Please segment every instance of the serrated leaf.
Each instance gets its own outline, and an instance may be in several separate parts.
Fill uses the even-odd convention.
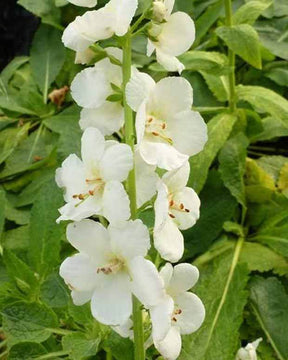
[[[65,284],[63,280],[59,275],[55,273],[51,273],[43,283],[41,286],[41,300],[49,306],[52,307],[62,307],[67,306],[67,305],[69,301],[70,297],[67,290],[67,286]]]
[[[242,6],[234,13],[232,18],[233,24],[248,24],[253,25],[253,24],[262,13],[271,5],[273,1],[271,0],[253,0],[248,2]]]
[[[226,142],[219,155],[219,159],[220,165],[219,170],[221,174],[225,186],[229,189],[231,193],[237,200],[242,206],[246,207],[245,188],[243,176],[244,176],[246,165],[246,160],[248,141],[246,137],[241,133]]]
[[[229,81],[228,77],[224,75],[220,76],[219,75],[209,74],[201,70],[201,74],[204,78],[209,88],[214,95],[219,101],[224,102],[228,100],[229,96]]]
[[[63,199],[61,191],[54,182],[44,184],[35,201],[31,211],[30,233],[30,237],[28,253],[28,258],[33,269],[39,273],[42,277],[50,271],[58,264],[59,260],[60,243],[62,235],[64,231],[64,224],[56,224],[56,220],[59,215],[58,209],[63,203]]]
[[[208,126],[208,140],[204,148],[200,153],[195,156],[191,157],[189,161],[192,171],[189,179],[188,186],[192,187],[198,194],[203,187],[205,183],[208,173],[209,168],[215,158],[229,136],[233,127],[233,126],[237,119],[235,115],[230,114],[226,113],[221,113],[209,121]]]
[[[243,319],[243,310],[247,300],[247,293],[245,289],[248,278],[248,272],[246,266],[242,264],[238,264],[235,268],[231,266],[233,256],[230,252],[220,256],[212,262],[200,268],[201,276],[197,285],[195,288],[195,292],[204,303],[206,310],[206,318],[200,329],[196,332],[190,335],[183,337],[183,347],[179,360],[213,360],[217,359],[226,360],[230,360],[234,358],[239,347],[238,338],[239,338],[238,331]]]
[[[12,250],[15,251],[20,250],[27,249],[29,242],[29,226],[25,225],[27,226],[20,226],[14,229],[9,230],[4,233],[3,236],[3,247],[8,250]]]
[[[61,41],[61,32],[56,29],[46,25],[42,25],[37,31],[33,40],[31,50],[31,56],[30,60],[32,72],[35,79],[42,93],[43,93],[44,101],[46,103],[48,95],[48,90],[50,85],[55,79],[62,67],[64,63],[65,59],[65,49]]]
[[[101,341],[101,338],[89,339],[88,339],[86,335],[82,333],[76,333],[74,334],[70,334],[64,337],[63,337],[62,341],[63,349],[69,351],[69,358],[72,360],[82,360],[85,358],[93,356],[97,354],[98,352],[99,345]]]
[[[23,301],[12,304],[6,307],[3,311],[3,328],[7,336],[9,344],[12,345],[17,343],[26,341],[40,343],[46,340],[50,337],[51,333],[49,329],[57,327],[58,323],[55,313],[47,307],[38,303],[28,303]]]
[[[283,285],[281,283],[277,278],[272,278],[264,279],[256,276],[251,283],[251,292],[250,296],[252,304],[252,308],[261,327],[267,337],[269,342],[280,360],[284,360],[288,358],[288,344],[287,340],[288,328],[288,296]]]
[[[228,47],[247,62],[256,68],[261,69],[262,65],[259,39],[257,33],[251,25],[245,24],[241,24],[239,25],[234,25],[230,27],[226,26],[221,26],[216,29],[216,34],[225,42]]]
[[[262,87],[258,86],[248,86],[238,85],[236,89],[237,95],[240,100],[246,101],[250,103],[258,112],[263,113],[267,113],[272,115],[281,120],[284,126],[288,127],[288,101],[284,98],[275,92],[267,88]]]

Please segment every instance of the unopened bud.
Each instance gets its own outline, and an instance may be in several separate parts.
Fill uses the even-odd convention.
[[[162,0],[157,0],[153,2],[153,20],[154,20],[161,23],[165,19],[167,12],[167,10],[165,5]]]

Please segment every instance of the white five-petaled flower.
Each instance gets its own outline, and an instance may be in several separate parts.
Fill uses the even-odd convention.
[[[80,127],[83,130],[89,127],[94,127],[99,129],[103,135],[110,135],[120,129],[124,121],[124,111],[122,105],[118,102],[111,102],[106,100],[108,96],[113,94],[112,84],[120,88],[122,83],[122,74],[121,67],[111,63],[108,57],[94,64],[95,66],[86,68],[76,75],[71,85],[71,90],[72,96],[78,105],[83,107],[80,117]],[[117,48],[110,47],[105,49],[109,55],[114,56],[117,60],[122,61],[122,51]]]
[[[194,286],[198,279],[199,275],[198,269],[194,266],[190,264],[184,263],[177,265],[173,268],[171,264],[167,263],[160,271],[160,275],[164,282],[167,294],[157,306],[150,308],[150,314],[152,322],[152,335],[155,347],[166,360],[176,360],[180,353],[182,344],[181,338],[181,334],[189,334],[198,330],[205,318],[205,309],[201,300],[194,294],[187,291]]]
[[[163,282],[159,275],[155,266],[151,261],[145,259],[150,245],[149,233],[147,227],[139,220],[124,222],[115,226],[110,224],[107,229],[102,225],[92,220],[87,219],[79,222],[69,224],[67,228],[67,240],[80,252],[75,255],[66,259],[60,267],[60,274],[71,289],[73,301],[77,305],[81,305],[91,300],[91,310],[94,317],[100,322],[107,325],[125,325],[132,313],[132,293],[147,307],[155,305],[162,299],[164,292]]]
[[[138,5],[138,0],[110,0],[104,7],[98,10],[87,11],[84,15],[76,17],[74,21],[68,25],[63,34],[62,40],[65,46],[73,50],[81,52],[85,51],[89,46],[98,41],[110,38],[115,34],[118,36],[122,36],[126,33],[134,15]]]
[[[195,39],[195,28],[193,20],[191,19],[189,15],[183,12],[176,12],[171,15],[175,0],[157,0],[154,4],[154,12],[155,22],[152,21],[152,25],[149,31],[150,38],[148,39],[147,54],[149,56],[156,50],[157,61],[168,71],[177,71],[180,73],[184,70],[184,66],[176,57],[187,51],[193,43]]]
[[[97,4],[97,0],[67,0],[71,3],[78,6],[87,7],[91,7],[89,8],[96,6]]]
[[[262,340],[262,338],[260,338],[251,343],[248,343],[245,348],[240,348],[237,353],[236,358],[236,360],[257,360],[257,355],[256,350],[259,344]]]
[[[207,140],[207,126],[199,113],[191,110],[193,99],[193,91],[191,86],[186,79],[178,77],[170,77],[162,79],[157,83],[148,75],[134,70],[133,74],[126,88],[126,97],[129,105],[136,113],[136,126],[137,142],[140,154],[147,163],[168,170],[179,168],[191,156],[196,154],[202,150]]]
[[[129,219],[130,215],[129,199],[122,183],[127,177],[129,172],[133,166],[133,157],[132,152],[129,146],[125,144],[120,144],[115,141],[105,141],[104,136],[95,128],[87,128],[84,133],[81,140],[82,144],[81,149],[82,161],[75,154],[71,154],[62,164],[62,167],[57,169],[56,174],[56,181],[59,187],[65,188],[64,200],[68,203],[59,209],[61,215],[57,220],[71,220],[78,221],[93,215],[101,215],[113,223]]]
[[[154,237],[154,245],[160,254],[162,258],[171,262],[177,262],[183,256],[184,248],[184,241],[183,236],[180,230],[185,230],[193,226],[199,217],[200,199],[194,190],[186,185],[189,178],[190,167],[187,161],[181,168],[166,173],[158,183],[158,192],[156,200],[154,204],[155,214],[155,221],[153,237]]]

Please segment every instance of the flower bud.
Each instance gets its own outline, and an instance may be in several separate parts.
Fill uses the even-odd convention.
[[[157,0],[153,2],[153,20],[154,20],[161,23],[165,19],[167,11],[165,4],[161,0]]]

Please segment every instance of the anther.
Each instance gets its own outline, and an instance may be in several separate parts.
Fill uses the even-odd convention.
[[[155,132],[152,132],[152,135],[157,136],[159,136],[159,133]]]
[[[185,208],[185,212],[189,213],[191,211],[189,209]]]
[[[161,127],[163,130],[166,129],[166,124],[164,122]]]
[[[183,210],[184,208],[184,206],[182,202],[180,205],[180,209]]]
[[[171,208],[174,204],[174,201],[172,200],[170,200],[169,205]]]
[[[89,193],[92,197],[94,195],[94,191],[93,190],[89,190]]]
[[[169,216],[174,219],[176,217],[171,213],[169,213]]]

